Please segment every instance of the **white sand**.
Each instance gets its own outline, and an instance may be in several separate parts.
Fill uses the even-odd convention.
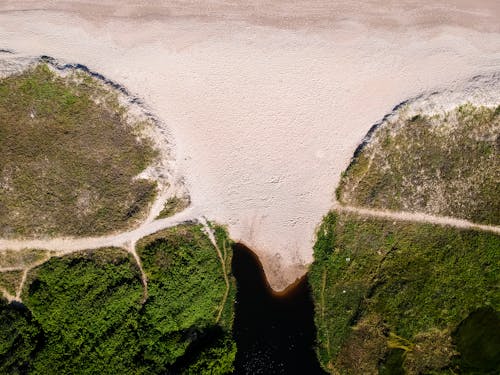
[[[335,1],[245,2],[243,6],[236,2],[145,2],[143,6],[132,5],[131,1],[4,1],[0,2],[0,49],[13,49],[19,56],[50,55],[63,61],[81,63],[124,85],[144,100],[168,128],[175,144],[178,177],[184,177],[196,212],[228,225],[232,238],[249,246],[260,256],[272,287],[280,291],[305,272],[306,265],[311,262],[315,227],[332,205],[335,187],[354,150],[369,128],[394,106],[407,98],[467,79],[474,75],[500,71],[500,4],[494,0],[448,0],[433,6],[434,1]]]

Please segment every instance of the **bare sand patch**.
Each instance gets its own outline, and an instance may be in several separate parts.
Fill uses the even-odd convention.
[[[272,287],[280,291],[303,274],[311,261],[315,227],[332,205],[334,190],[355,149],[372,124],[403,100],[466,80],[477,74],[488,74],[500,70],[500,46],[499,5],[494,1],[460,1],[441,2],[438,7],[429,1],[379,2],[299,2],[268,5],[259,2],[229,3],[155,2],[153,6],[138,6],[127,2],[66,1],[59,2],[5,1],[0,5],[0,49],[11,49],[19,57],[50,55],[63,61],[81,63],[123,85],[144,100],[170,131],[175,142],[176,178],[184,178],[191,197],[192,211],[229,226],[231,237],[253,249],[260,256]]]

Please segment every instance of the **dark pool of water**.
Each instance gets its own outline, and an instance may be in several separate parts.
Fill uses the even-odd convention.
[[[272,293],[267,283],[261,264],[255,255],[243,245],[237,243],[234,247],[232,270],[237,282],[238,289],[236,298],[235,313],[235,318],[233,330],[238,349],[235,365],[235,374],[305,374],[309,375],[326,374],[321,369],[315,355],[314,346],[316,332],[313,319],[314,308],[307,279],[303,278],[298,284],[285,294],[280,296]]]
[[[500,374],[500,313],[492,308],[488,307],[479,309],[471,313],[459,326],[453,336],[455,342],[460,355],[459,362],[462,369],[466,372],[470,370],[475,373],[479,372],[482,374]]]

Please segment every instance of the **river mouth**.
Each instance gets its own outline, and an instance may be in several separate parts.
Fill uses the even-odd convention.
[[[237,281],[237,290],[233,331],[238,350],[235,362],[235,369],[234,374],[325,374],[318,363],[314,349],[316,334],[314,322],[314,307],[306,275],[284,293],[274,293],[268,284],[261,264],[256,255],[242,244],[234,244],[233,249],[232,271]]]

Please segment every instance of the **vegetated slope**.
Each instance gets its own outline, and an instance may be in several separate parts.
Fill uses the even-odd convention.
[[[15,375],[28,373],[27,372],[33,357],[33,354],[40,340],[40,328],[37,323],[33,321],[32,316],[28,310],[21,306],[14,304],[9,304],[4,299],[0,297],[0,374],[10,374]]]
[[[0,199],[0,237],[38,236],[45,235],[81,235],[98,234],[127,227],[143,217],[148,204],[155,194],[156,185],[153,181],[136,178],[156,157],[156,152],[149,141],[140,134],[146,123],[132,123],[124,107],[120,106],[116,94],[83,72],[71,73],[65,77],[57,76],[46,65],[41,64],[23,73],[0,79]]]
[[[23,271],[21,270],[9,270],[0,272],[0,290],[3,289],[12,296],[15,296],[19,285],[20,285],[22,279]]]
[[[214,247],[198,225],[184,225],[143,239],[138,247],[149,281],[149,298],[143,302],[144,293],[140,272],[133,257],[123,250],[111,248],[80,252],[60,257],[54,257],[31,271],[23,292],[24,309],[17,309],[1,301],[0,310],[2,330],[0,338],[0,373],[16,373],[16,369],[22,369],[21,373],[36,374],[106,374],[225,373],[231,370],[236,348],[231,336],[234,289],[230,293],[230,297],[223,301],[226,284],[219,257]],[[225,231],[221,228],[216,228],[219,246],[227,248],[226,261],[231,262],[231,251]],[[219,321],[215,321],[221,304],[224,310]],[[4,320],[11,327],[3,331]]]
[[[341,203],[358,206],[396,210],[416,211],[471,220],[479,223],[500,224],[500,177],[498,172],[500,168],[500,106],[493,108],[464,105],[444,114],[431,116],[419,115],[408,118],[402,115],[395,120],[384,123],[375,133],[370,143],[362,149],[343,176],[336,195]]]
[[[9,250],[0,250],[0,268],[7,268],[12,267],[22,269],[31,266],[36,263],[41,261],[48,256],[48,251],[44,250],[32,249],[24,249],[19,251]]]
[[[173,196],[168,198],[159,214],[157,218],[158,219],[169,217],[183,210],[189,206],[190,202],[190,198],[187,196],[183,196],[179,197],[177,196]]]
[[[58,258],[52,258],[46,263],[32,270],[23,294],[23,300],[43,334],[43,343],[33,354],[28,373],[43,374],[99,373],[103,374],[120,373],[131,373],[136,366],[134,359],[139,353],[138,335],[140,303],[143,291],[139,271],[128,253],[119,249],[102,249],[98,251],[81,252]]]
[[[494,234],[462,230],[434,225],[387,221],[382,219],[366,218],[350,213],[332,212],[327,215],[318,231],[318,237],[314,250],[315,259],[309,276],[315,303],[315,319],[318,331],[318,354],[321,364],[332,373],[351,374],[411,374],[494,373],[500,368],[500,237]]]
[[[220,226],[215,228],[216,242],[223,253],[224,269],[214,246],[200,225],[182,225],[164,230],[141,240],[136,247],[148,280],[148,300],[143,309],[143,321],[146,328],[142,340],[145,346],[144,358],[152,363],[152,369],[160,373],[163,369],[174,363],[173,373],[183,372],[192,373],[227,373],[231,371],[236,352],[236,347],[231,335],[235,289],[233,280],[226,284],[225,278],[230,278],[230,269],[232,254],[231,245],[226,233]]]

